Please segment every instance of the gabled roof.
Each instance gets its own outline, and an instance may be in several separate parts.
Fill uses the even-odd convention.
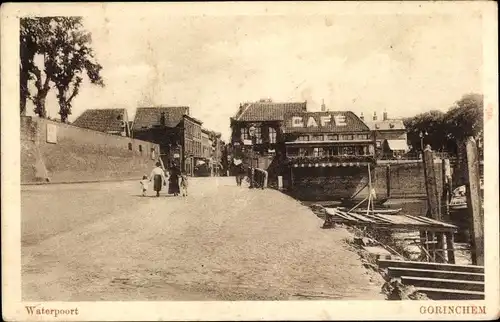
[[[284,129],[284,133],[336,133],[359,132],[366,132],[370,131],[369,127],[357,116],[353,112],[347,111],[327,111],[323,112],[313,112],[289,113],[285,116]],[[293,118],[297,116],[303,117],[302,118],[304,126],[292,126]],[[313,117],[317,126],[306,126],[310,117]],[[321,118],[330,118],[323,126],[321,123]]]
[[[128,122],[128,116],[125,108],[120,108],[118,109],[89,109],[84,112],[71,124],[78,127],[85,128],[97,131],[104,132],[122,132],[124,128],[123,126],[123,122]]]
[[[163,113],[165,117],[165,126],[170,127],[176,127],[182,119],[184,115],[189,115],[189,107],[185,106],[166,106],[162,107],[141,107],[137,108],[133,126],[133,131],[149,128],[162,125],[160,121]]]
[[[404,124],[402,120],[398,119],[388,119],[388,120],[366,121],[365,122],[370,129],[370,130],[374,131],[387,130],[404,130],[406,129]]]
[[[266,102],[256,102],[254,103],[247,103],[243,104],[238,112],[233,119],[236,121],[275,121],[284,120],[284,114],[289,113],[305,112],[307,104],[306,102],[292,102],[288,103]]]

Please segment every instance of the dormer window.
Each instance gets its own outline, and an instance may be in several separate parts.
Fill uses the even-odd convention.
[[[394,124],[390,123],[389,125],[391,129],[394,128]]]
[[[377,129],[381,128],[380,127],[379,124],[376,124],[375,127]]]

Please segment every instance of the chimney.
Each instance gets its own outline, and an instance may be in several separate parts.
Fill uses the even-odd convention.
[[[386,111],[384,111],[383,114],[383,120],[386,121],[388,119],[388,115]]]
[[[360,118],[363,122],[364,120],[364,116],[362,111],[361,113]]]
[[[326,111],[326,107],[324,103],[324,99],[322,100],[321,111],[324,112]]]
[[[373,114],[373,121],[377,121],[377,116],[375,111]]]

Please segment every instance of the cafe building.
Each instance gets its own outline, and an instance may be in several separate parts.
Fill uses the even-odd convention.
[[[290,113],[285,116],[284,125],[286,160],[284,165],[287,169],[286,183],[290,189],[300,194],[307,193],[315,196],[328,195],[334,195],[342,197],[349,197],[358,186],[359,181],[367,174],[368,165],[373,165],[375,160],[375,144],[370,129],[360,118],[350,111],[322,111],[320,112],[312,112]]]

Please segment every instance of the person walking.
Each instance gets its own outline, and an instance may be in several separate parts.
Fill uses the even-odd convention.
[[[153,182],[153,186],[154,190],[156,193],[156,197],[159,197],[160,192],[162,188],[162,185],[166,185],[167,179],[165,175],[164,171],[161,167],[161,163],[160,162],[156,162],[156,166],[152,171],[149,180]]]
[[[180,178],[180,169],[174,164],[172,164],[170,172],[169,181],[168,193],[175,195],[173,196],[178,196],[180,192],[179,180]]]

